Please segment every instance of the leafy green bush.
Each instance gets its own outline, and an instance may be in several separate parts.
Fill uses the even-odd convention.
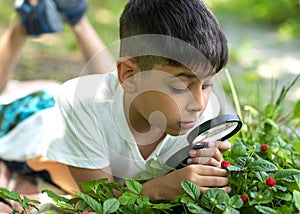
[[[72,213],[168,213],[259,213],[267,214],[272,213],[295,213],[300,211],[300,137],[295,129],[300,127],[300,99],[296,102],[293,113],[288,113],[283,107],[284,100],[293,85],[300,80],[300,75],[287,87],[283,87],[277,99],[273,97],[262,113],[250,106],[245,106],[244,123],[243,130],[232,139],[232,149],[224,153],[225,160],[221,166],[228,169],[229,183],[232,189],[229,195],[219,188],[211,188],[201,195],[197,185],[186,180],[180,184],[186,192],[171,201],[150,202],[149,197],[142,195],[143,185],[139,182],[130,178],[125,180],[126,188],[119,183],[109,182],[106,178],[81,184],[84,193],[76,192],[77,197],[69,199],[58,195],[49,190],[43,190],[55,203],[59,207],[65,212]],[[33,207],[40,202],[19,197],[15,192],[0,188],[0,197],[14,200],[22,205],[25,214],[28,207]],[[113,195],[114,190],[121,192],[121,196],[117,198]]]

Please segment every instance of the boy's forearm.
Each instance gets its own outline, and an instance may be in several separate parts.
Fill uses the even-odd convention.
[[[163,200],[171,200],[175,199],[177,195],[181,194],[184,191],[180,188],[176,188],[168,187],[169,182],[170,184],[171,176],[169,179],[168,176],[169,174],[163,176],[155,178],[144,183],[143,186],[143,190],[142,194],[148,196],[149,196],[152,201]],[[171,189],[173,189],[172,191],[171,193]]]
[[[142,194],[148,196],[149,196],[152,201],[156,201],[162,198],[163,198],[163,196],[160,192],[161,190],[162,189],[157,187],[160,185],[157,185],[157,181],[154,179],[144,183],[143,186],[143,190]]]

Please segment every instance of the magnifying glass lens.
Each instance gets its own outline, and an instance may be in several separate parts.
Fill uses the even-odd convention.
[[[236,122],[226,122],[228,123],[224,123],[211,128],[206,131],[205,131],[195,138],[192,142],[195,148],[204,148],[207,143],[207,142],[211,142],[219,140],[223,138],[234,131],[239,124]]]
[[[187,139],[189,145],[178,151],[169,158],[166,162],[167,165],[171,167],[177,167],[181,163],[182,163],[189,157],[188,152],[192,149],[201,149],[206,147],[209,142],[219,141],[223,141],[229,138],[239,131],[242,127],[242,123],[238,115],[234,114],[225,114],[212,119],[205,122],[201,124],[195,128],[188,134]]]

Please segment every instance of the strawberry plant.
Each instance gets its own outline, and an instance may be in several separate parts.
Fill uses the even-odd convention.
[[[41,203],[40,202],[36,200],[32,200],[25,196],[23,197],[20,196],[17,192],[8,190],[8,189],[0,187],[0,198],[2,198],[8,200],[13,201],[19,204],[23,210],[19,212],[15,210],[13,210],[12,214],[17,213],[26,214],[28,209],[30,208],[34,208],[38,210],[37,206]]]
[[[284,100],[288,92],[299,79],[299,74],[292,83],[287,87],[283,87],[276,100],[273,96],[270,102],[266,106],[263,112],[260,112],[251,106],[245,106],[244,121],[244,128],[239,135],[233,139],[233,145],[230,151],[225,155],[225,159],[233,163],[232,165],[227,167],[229,175],[229,179],[232,190],[231,195],[241,195],[244,204],[239,211],[242,213],[295,213],[300,210],[300,141],[299,133],[294,129],[299,127],[300,123],[300,100],[298,100],[292,112],[288,112],[284,107]]]
[[[283,87],[277,98],[273,97],[262,112],[251,106],[245,106],[243,115],[241,109],[237,108],[238,113],[243,116],[244,126],[242,131],[231,139],[232,148],[224,153],[225,161],[222,162],[222,167],[228,170],[229,184],[232,190],[229,195],[219,188],[211,188],[201,195],[197,185],[184,180],[181,185],[185,192],[174,200],[152,202],[149,197],[142,195],[143,187],[141,183],[133,179],[125,179],[125,187],[121,184],[102,179],[81,184],[83,192],[75,192],[76,197],[68,198],[57,195],[49,190],[44,190],[48,195],[63,212],[72,213],[102,213],[106,214],[111,213],[226,213],[260,213],[264,214],[275,213],[295,213],[300,212],[300,146],[299,133],[295,130],[300,127],[300,100],[297,101],[292,112],[287,111],[284,107],[284,100],[292,86],[299,80],[300,75],[287,87]],[[154,159],[147,162],[147,171],[138,175],[145,180],[155,176],[160,176],[171,169]],[[14,200],[22,205],[24,214],[29,206],[35,207],[39,202],[30,200],[25,197],[23,199],[16,193],[0,188],[0,197]],[[118,198],[114,197],[113,191],[118,191],[123,194]],[[233,93],[237,102],[237,95]]]
[[[262,113],[250,106],[245,106],[244,121],[244,129],[236,137],[232,138],[232,148],[224,154],[225,160],[221,165],[228,170],[230,186],[232,190],[230,195],[217,188],[209,189],[201,196],[198,186],[185,180],[181,185],[186,192],[172,201],[151,202],[149,197],[142,195],[142,184],[132,179],[126,179],[126,189],[115,183],[108,183],[104,179],[83,184],[84,193],[78,193],[78,199],[66,199],[60,200],[60,206],[66,209],[81,212],[87,211],[101,213],[264,213],[295,213],[300,211],[300,145],[299,134],[291,127],[300,127],[300,101],[297,101],[292,113],[287,112],[283,105],[284,99],[291,88],[299,79],[299,74],[287,88],[283,87],[277,99],[272,98],[269,104],[265,108]],[[147,165],[148,169],[147,173],[142,173],[142,177],[159,176],[167,170],[159,161],[151,160]],[[120,198],[114,198],[113,191],[115,189],[123,193]],[[60,198],[47,191],[56,201]]]

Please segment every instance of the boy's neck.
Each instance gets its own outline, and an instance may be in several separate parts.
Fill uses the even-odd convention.
[[[149,156],[155,149],[160,142],[165,138],[167,134],[161,129],[155,126],[151,126],[148,121],[147,121],[143,118],[138,113],[133,111],[129,111],[130,106],[126,105],[126,103],[130,103],[131,102],[126,102],[126,94],[124,97],[124,108],[127,122],[134,138],[136,142],[140,152],[144,159],[147,159]]]
[[[162,133],[160,129],[160,132],[147,134],[134,134],[134,131],[133,134],[134,137],[140,152],[143,158],[146,159],[151,155],[161,141],[165,138],[167,134],[163,132]],[[158,137],[159,136],[161,137]],[[154,137],[156,138],[153,138]]]
[[[140,153],[144,159],[147,159],[152,153],[156,148],[161,141],[165,138],[167,134],[164,131],[157,127],[153,127],[153,126],[147,130],[148,131],[142,133],[137,131],[131,126],[129,124],[130,128],[130,129],[133,135],[140,152]]]

